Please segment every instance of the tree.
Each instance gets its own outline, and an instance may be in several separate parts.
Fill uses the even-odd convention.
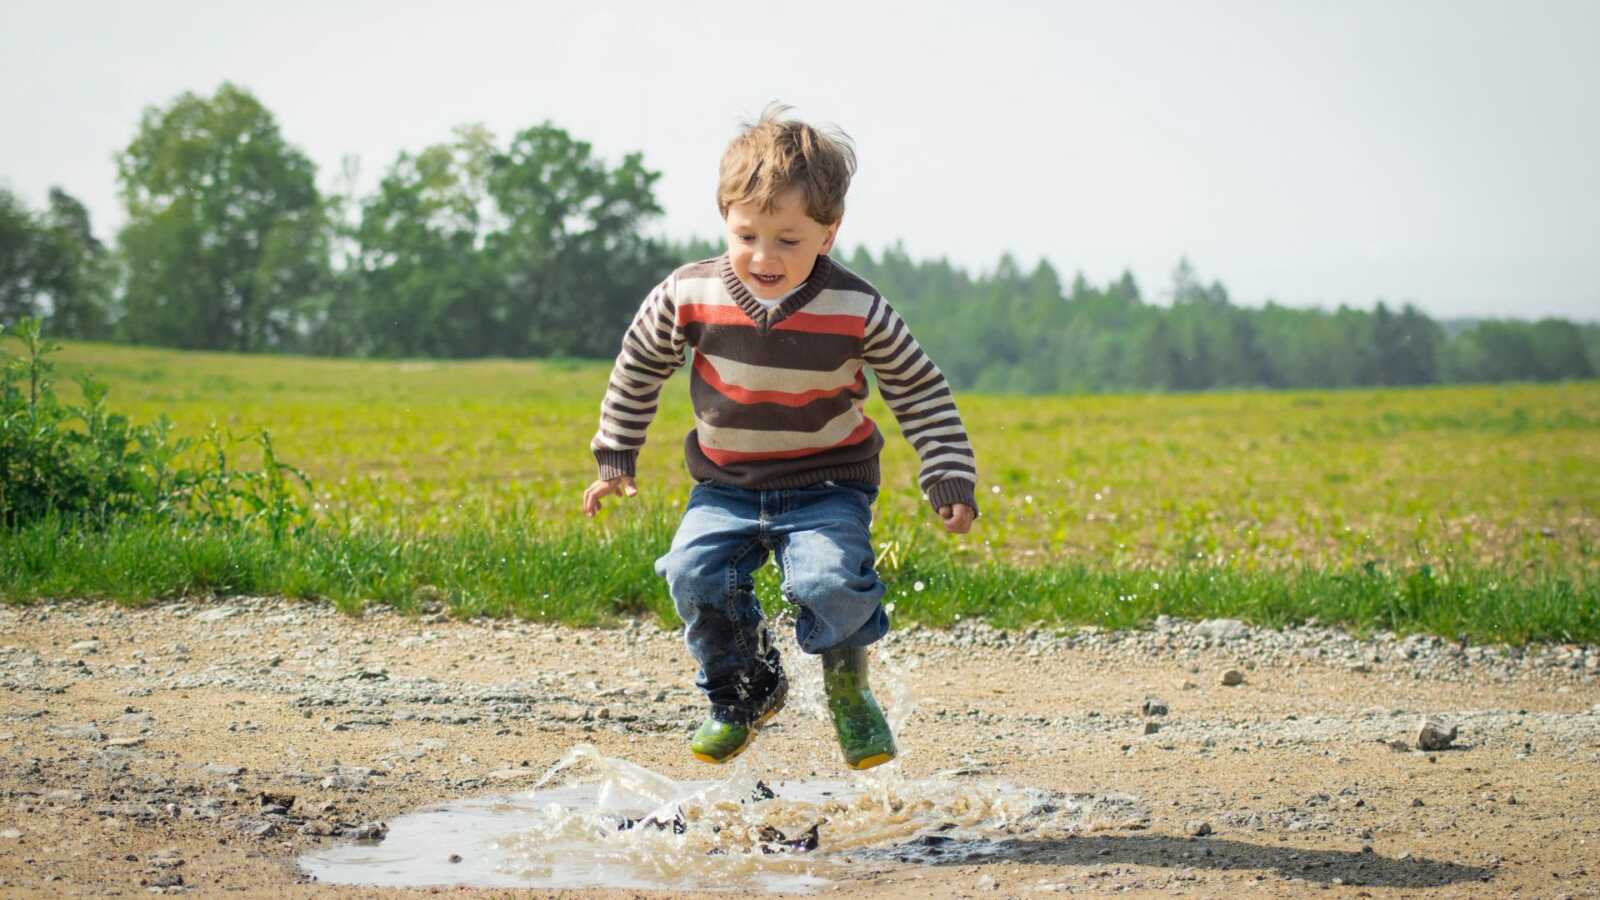
[[[247,90],[225,82],[210,99],[186,92],[165,108],[146,108],[136,137],[117,158],[118,178],[129,221],[119,236],[128,271],[126,330],[132,339],[170,346],[256,351],[279,347],[298,339],[298,303],[319,289],[328,272],[326,223],[311,160],[284,140],[271,113]]]
[[[40,233],[40,229],[34,216],[16,195],[0,188],[0,324],[14,323],[25,317],[38,316]]]
[[[662,245],[644,238],[641,226],[660,211],[651,189],[660,174],[646,169],[638,153],[628,155],[614,168],[595,158],[591,146],[546,123],[520,132],[503,151],[481,125],[458,128],[453,141],[400,157],[363,209],[357,232],[361,304],[372,351],[382,354],[607,356],[615,353],[617,340],[647,291],[673,264]]]
[[[53,187],[49,193],[48,209],[40,216],[31,212],[10,192],[0,191],[0,322],[15,322],[24,317],[39,317],[52,333],[65,337],[100,339],[110,337],[111,305],[114,271],[110,255],[92,233],[86,208],[63,190]]]
[[[366,351],[382,355],[470,356],[494,352],[505,328],[504,299],[495,292],[494,278],[486,254],[487,237],[495,212],[487,188],[487,177],[494,151],[494,136],[481,126],[457,127],[452,142],[427,147],[415,155],[402,152],[380,183],[377,193],[363,204],[356,234],[358,315]]]
[[[617,337],[626,327],[643,296],[668,264],[659,245],[645,239],[641,226],[662,212],[651,191],[661,173],[645,168],[641,153],[629,153],[614,169],[595,157],[590,144],[572,139],[566,132],[547,123],[517,133],[507,150],[492,157],[487,187],[506,226],[488,239],[494,267],[509,293],[502,333],[519,352],[592,356],[614,355]]]

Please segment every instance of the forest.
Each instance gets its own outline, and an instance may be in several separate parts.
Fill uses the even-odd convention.
[[[552,123],[535,124],[503,140],[480,125],[462,125],[440,143],[398,154],[369,193],[357,192],[358,167],[348,159],[333,180],[341,189],[321,190],[316,165],[280,131],[275,117],[248,89],[224,82],[210,97],[189,93],[145,111],[135,135],[114,159],[126,221],[109,245],[96,237],[87,208],[63,188],[52,189],[42,210],[0,187],[0,325],[38,317],[51,336],[177,348],[381,358],[605,358],[615,354],[621,333],[648,289],[680,263],[721,252],[715,240],[661,240],[650,229],[662,212],[652,189],[659,176],[636,151],[613,161]],[[1130,273],[1100,285],[1077,273],[1067,278],[1044,258],[1030,265],[1004,254],[990,270],[970,271],[943,259],[915,259],[898,246],[841,249],[840,260],[876,285],[959,388],[994,393],[1064,393],[1411,385],[1591,379],[1600,371],[1600,325],[1559,319],[1436,321],[1410,303],[1329,309],[1236,304],[1221,281],[1205,280],[1187,258],[1176,261],[1169,285],[1140,286]]]

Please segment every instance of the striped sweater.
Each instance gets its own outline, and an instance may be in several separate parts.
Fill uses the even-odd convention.
[[[829,480],[879,481],[878,457],[885,441],[862,407],[869,393],[865,370],[872,369],[883,397],[921,460],[918,483],[934,508],[960,502],[975,508],[975,457],[947,383],[900,318],[871,285],[826,256],[819,256],[807,282],[775,307],[765,308],[737,278],[726,255],[681,267],[649,294],[625,334],[601,406],[600,428],[590,444],[604,479],[634,474],[637,455],[656,412],[662,383],[693,353],[690,388],[696,426],[684,441],[691,476],[756,490],[801,487]]]

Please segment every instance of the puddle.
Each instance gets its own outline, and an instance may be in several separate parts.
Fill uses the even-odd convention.
[[[519,795],[442,803],[390,820],[387,837],[379,843],[351,843],[320,849],[301,858],[301,869],[322,883],[385,886],[578,887],[765,892],[811,892],[840,880],[894,866],[1006,857],[1006,841],[1062,839],[1069,834],[1134,825],[1148,815],[1139,802],[1126,796],[1060,793],[949,774],[914,780],[903,778],[894,764],[842,781],[760,779],[750,764],[737,764],[726,781],[678,782],[624,760],[605,757],[588,744],[569,751],[534,790]],[[543,785],[568,778],[576,782],[546,789]]]

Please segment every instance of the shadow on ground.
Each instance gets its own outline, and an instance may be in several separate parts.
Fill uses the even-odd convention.
[[[1428,859],[1386,857],[1371,853],[1261,845],[1216,838],[1183,838],[1155,834],[1123,835],[1074,836],[1064,840],[963,841],[931,834],[896,848],[890,856],[904,862],[939,865],[969,864],[1000,861],[1062,866],[1134,865],[1223,870],[1271,870],[1285,878],[1297,878],[1316,883],[1330,883],[1339,878],[1343,884],[1389,887],[1436,887],[1466,882],[1488,882],[1493,876],[1492,869]]]

